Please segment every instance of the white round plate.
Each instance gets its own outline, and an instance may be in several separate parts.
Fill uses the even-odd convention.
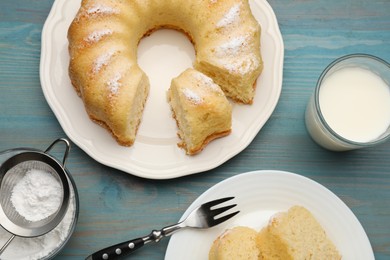
[[[68,71],[69,56],[68,51],[67,30],[80,5],[81,0],[56,0],[43,28],[40,70],[41,85],[46,99],[62,127],[70,139],[94,159],[103,164],[141,177],[155,179],[168,179],[205,171],[217,167],[240,152],[248,146],[271,115],[278,101],[281,92],[284,54],[283,42],[273,10],[265,0],[254,0],[250,1],[253,14],[262,26],[261,47],[264,63],[264,70],[257,82],[256,94],[253,105],[243,105],[233,104],[233,115],[232,132],[229,136],[213,141],[199,154],[195,156],[187,156],[183,149],[178,148],[177,127],[166,99],[166,91],[169,87],[171,79],[192,65],[194,58],[194,48],[187,38],[179,32],[168,30],[160,30],[141,40],[138,50],[138,60],[141,67],[150,78],[151,89],[137,136],[136,141],[132,147],[119,146],[107,131],[90,120],[84,108],[82,101],[77,95],[70,82]]]
[[[232,177],[221,182],[212,187],[195,200],[182,216],[181,221],[197,206],[211,200],[235,195],[235,199],[226,203],[235,203],[239,205],[233,209],[241,212],[231,219],[219,225],[207,230],[183,230],[173,235],[169,242],[165,257],[166,260],[183,259],[189,260],[208,259],[208,252],[214,240],[227,229],[238,225],[251,227],[258,230],[267,225],[269,218],[275,213],[288,210],[292,205],[301,205],[308,209],[315,217],[325,230],[327,235],[336,246],[341,254],[343,260],[374,259],[374,255],[368,238],[361,224],[352,212],[336,195],[320,184],[300,175],[287,172],[268,170],[245,173]]]

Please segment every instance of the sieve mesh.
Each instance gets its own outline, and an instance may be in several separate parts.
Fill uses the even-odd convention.
[[[60,207],[54,212],[49,216],[41,220],[35,221],[29,221],[17,211],[12,203],[11,198],[14,192],[15,187],[25,176],[29,171],[33,170],[37,170],[45,172],[50,174],[60,183],[62,183],[57,173],[54,168],[47,164],[43,162],[34,160],[31,160],[23,162],[17,164],[6,172],[2,180],[0,190],[0,200],[1,206],[7,218],[14,224],[23,228],[32,229],[39,227],[48,223],[56,216]],[[61,192],[61,202],[63,198],[63,190],[60,190],[57,192]]]
[[[45,153],[39,152],[25,152],[16,155],[10,158],[0,166],[0,225],[9,232],[18,236],[27,237],[39,236],[48,232],[57,226],[62,219],[65,213],[69,203],[69,182],[63,166],[52,157]],[[41,220],[33,221],[28,221],[16,211],[12,204],[11,198],[13,189],[27,173],[30,169],[37,169],[49,173],[57,179],[62,187],[62,200],[59,201],[60,203],[59,209],[51,215]]]

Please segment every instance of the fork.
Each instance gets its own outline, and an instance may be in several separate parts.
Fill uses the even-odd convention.
[[[86,258],[86,260],[97,260],[116,259],[127,255],[142,247],[144,245],[152,241],[158,242],[163,238],[171,235],[180,230],[187,228],[206,229],[217,225],[231,218],[240,212],[238,211],[219,217],[217,216],[238,205],[234,204],[217,208],[214,207],[235,198],[233,197],[227,197],[208,202],[201,205],[196,208],[182,221],[176,224],[164,227],[160,230],[154,230],[147,236],[134,239],[111,246],[96,252]]]

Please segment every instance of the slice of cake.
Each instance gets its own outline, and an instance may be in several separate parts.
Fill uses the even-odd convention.
[[[193,69],[188,69],[172,80],[170,88],[168,91],[168,98],[173,114],[178,126],[178,134],[181,140],[178,145],[186,150],[187,154],[192,155],[199,152],[211,141],[217,138],[228,135],[231,131],[232,117],[232,109],[231,105],[218,85],[214,83],[212,79],[198,71]]]
[[[286,212],[282,212],[278,213],[271,218],[268,225],[259,232],[251,228],[240,226],[227,230],[214,241],[209,252],[209,260],[293,260],[340,260],[341,256],[333,243],[328,238],[324,230],[311,213],[303,207],[299,206],[293,206]]]
[[[209,252],[209,260],[257,260],[260,256],[260,252],[258,247],[256,243],[256,239],[258,232],[253,229],[246,227],[238,226],[226,231],[214,241],[211,248]]]
[[[329,240],[324,230],[311,213],[303,207],[299,206],[293,206],[286,212],[279,213],[272,217],[267,227],[261,230],[257,238],[257,242],[261,252],[262,259],[281,259],[285,260],[292,259],[325,259],[329,260],[338,259],[342,259],[334,244]]]

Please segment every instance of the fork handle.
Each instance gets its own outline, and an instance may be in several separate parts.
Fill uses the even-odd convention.
[[[87,260],[98,260],[115,259],[119,259],[119,258],[127,255],[130,254],[139,248],[146,244],[145,243],[144,239],[142,237],[134,239],[124,242],[105,248],[94,253],[86,258],[84,259]]]
[[[127,255],[142,247],[146,242],[143,238],[137,238],[132,240],[120,243],[106,248],[96,252],[86,258],[86,260],[96,260],[117,259],[119,258]]]
[[[146,244],[152,241],[159,242],[163,237],[168,236],[175,232],[181,228],[181,223],[166,227],[161,230],[154,230],[147,236],[134,239],[114,245],[108,247],[104,249],[98,251],[87,257],[86,260],[94,260],[119,259],[119,258],[130,254],[136,250],[140,248]]]

